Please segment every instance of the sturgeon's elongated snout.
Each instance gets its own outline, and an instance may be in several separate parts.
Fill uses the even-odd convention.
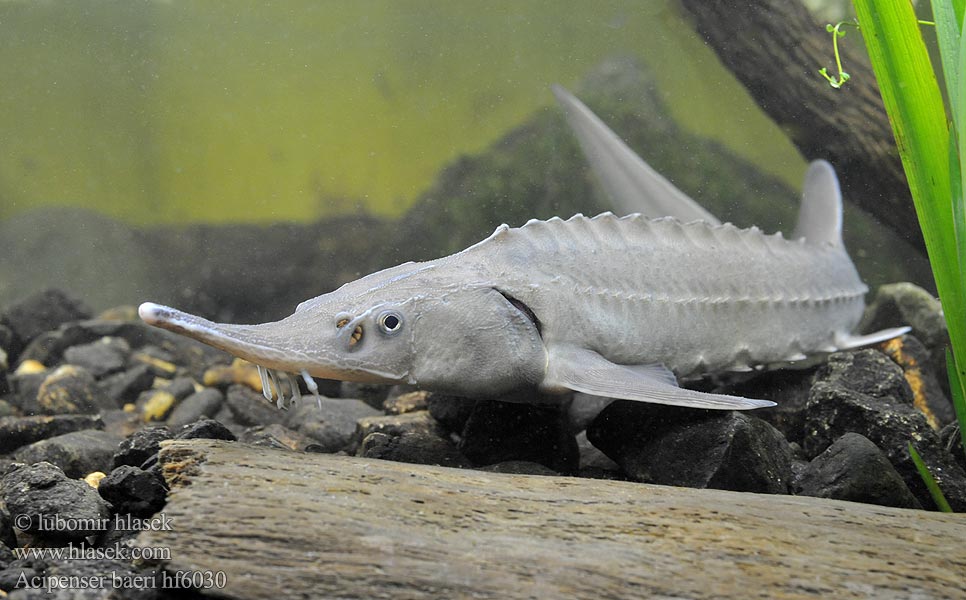
[[[306,368],[307,357],[301,355],[294,346],[292,337],[286,334],[289,329],[283,321],[256,325],[246,325],[217,323],[167,306],[147,302],[140,305],[138,311],[140,318],[148,324],[181,334],[268,368],[294,372],[298,372]]]
[[[138,312],[144,322],[194,339],[269,369],[330,379],[377,383],[395,383],[406,380],[409,371],[391,368],[363,352],[356,352],[361,346],[333,324],[328,327],[327,318],[311,311],[297,312],[279,321],[252,325],[216,323],[195,315],[166,306],[148,302],[140,305]]]

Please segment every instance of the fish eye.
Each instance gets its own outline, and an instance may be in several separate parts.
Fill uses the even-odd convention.
[[[392,311],[387,311],[380,314],[377,320],[378,326],[382,332],[388,335],[392,335],[398,332],[402,327],[403,322],[402,317],[399,313]]]

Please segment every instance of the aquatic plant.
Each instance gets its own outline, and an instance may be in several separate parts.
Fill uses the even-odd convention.
[[[964,68],[966,61],[966,35],[963,30],[964,0],[933,0],[932,7],[941,60],[939,69],[933,69],[912,4],[907,0],[853,0],[858,20],[894,133],[919,220],[947,324],[952,350],[948,355],[950,385],[961,432],[961,440],[966,451],[966,392],[963,387],[966,376],[966,219],[963,191],[966,186],[961,160],[966,152],[966,94]],[[949,103],[949,118],[937,77],[937,70],[942,74]],[[932,477],[920,460],[917,464],[927,483]],[[832,28],[835,43],[842,34],[840,28]],[[843,78],[839,62],[839,86]],[[917,458],[914,448],[910,445],[912,457]]]

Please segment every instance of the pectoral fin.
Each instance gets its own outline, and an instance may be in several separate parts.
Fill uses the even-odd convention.
[[[707,409],[730,410],[743,410],[774,406],[774,402],[733,396],[706,393],[680,388],[670,370],[660,364],[642,365],[621,365],[613,363],[594,351],[575,347],[560,347],[550,349],[548,353],[549,360],[547,374],[541,387],[549,390],[563,388],[599,396],[654,403]]]
[[[905,326],[903,327],[891,328],[864,335],[852,335],[840,336],[835,343],[837,349],[842,350],[854,349],[890,340],[909,332],[912,327]]]

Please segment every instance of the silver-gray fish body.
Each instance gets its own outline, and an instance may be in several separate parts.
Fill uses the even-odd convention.
[[[784,239],[781,234],[766,235],[756,228],[740,229],[730,224],[685,223],[669,218],[652,220],[636,215],[619,218],[607,212],[591,219],[580,215],[567,220],[532,221],[520,228],[500,227],[492,236],[460,253],[439,260],[438,268],[474,274],[482,284],[489,284],[526,305],[539,320],[545,346],[572,345],[593,350],[616,364],[662,363],[680,377],[798,359],[803,354],[836,349],[836,342],[849,336],[862,315],[866,290],[843,246]]]

